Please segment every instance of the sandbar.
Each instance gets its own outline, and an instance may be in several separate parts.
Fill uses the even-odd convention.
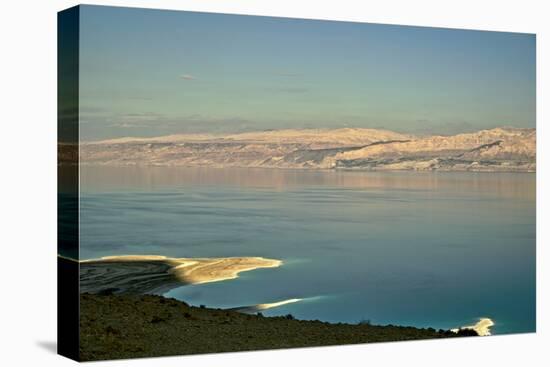
[[[124,255],[120,256],[112,256],[80,261],[80,293],[105,294],[162,294],[181,285],[215,282],[237,278],[240,272],[249,271],[262,268],[271,268],[281,266],[283,261],[258,257],[193,258],[170,258],[165,256],[147,255]]]

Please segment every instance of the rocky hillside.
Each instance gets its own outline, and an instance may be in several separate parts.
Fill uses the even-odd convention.
[[[193,134],[187,135],[175,135],[153,138],[125,138],[81,144],[81,163],[105,165],[151,165],[284,168],[315,169],[410,170],[534,171],[536,170],[536,129],[496,128],[477,132],[447,136],[415,136],[383,130],[361,129],[280,130],[222,135]]]
[[[260,314],[254,315],[238,313],[234,311],[191,306],[177,300],[148,295],[128,295],[122,296],[81,294],[80,299],[80,347],[79,360],[83,361],[205,353],[212,353],[320,346],[411,340],[448,338],[478,335],[476,331],[465,329],[455,332],[447,330],[439,330],[389,325],[384,326],[372,325],[368,322],[361,322],[355,325],[349,324],[332,324],[320,321],[309,321],[295,320],[292,315],[281,317],[264,317]]]

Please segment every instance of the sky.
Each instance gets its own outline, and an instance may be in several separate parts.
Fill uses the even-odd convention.
[[[80,6],[80,139],[86,141],[127,136],[156,136],[180,133],[218,133],[290,128],[379,128],[418,134],[452,134],[502,126],[535,127],[535,35],[503,32],[494,32],[251,16],[94,6]]]

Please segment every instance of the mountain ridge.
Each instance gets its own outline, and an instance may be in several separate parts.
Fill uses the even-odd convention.
[[[422,136],[375,129],[350,128],[334,129],[292,129],[249,132],[234,134],[181,134],[147,138],[120,138],[80,144],[80,164],[115,165],[141,165],[280,168],[313,169],[411,170],[504,171],[532,172],[536,170],[536,128],[525,128],[499,127],[480,131],[446,136],[440,135]]]

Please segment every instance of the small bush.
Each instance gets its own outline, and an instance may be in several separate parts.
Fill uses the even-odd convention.
[[[151,323],[155,324],[158,323],[165,321],[166,321],[166,319],[158,316],[153,316],[151,320]]]
[[[109,325],[105,329],[105,333],[107,334],[116,335],[120,335],[120,331],[116,329]]]

